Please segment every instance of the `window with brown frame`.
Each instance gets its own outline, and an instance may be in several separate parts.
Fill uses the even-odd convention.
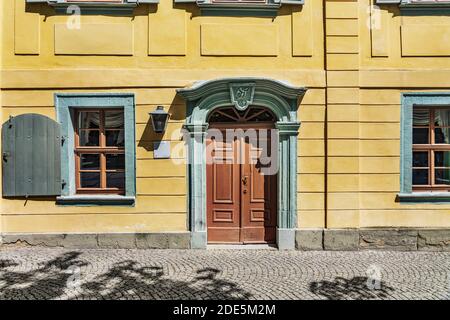
[[[415,107],[413,111],[413,141],[412,182],[413,191],[450,191],[450,108],[437,107],[417,108]]]
[[[122,109],[80,109],[76,111],[75,118],[77,122],[75,126],[75,156],[76,186],[78,194],[119,194],[121,195],[125,193],[125,150],[124,127],[124,113]]]

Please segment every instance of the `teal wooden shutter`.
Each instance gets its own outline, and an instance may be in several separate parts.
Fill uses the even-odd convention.
[[[2,125],[2,168],[3,196],[7,197],[32,196],[52,196],[61,194],[61,140],[60,125],[55,121],[42,115],[36,114],[24,114],[11,118]]]

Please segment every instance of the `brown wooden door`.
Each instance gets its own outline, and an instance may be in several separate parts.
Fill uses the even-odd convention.
[[[207,140],[208,151],[207,176],[207,213],[208,243],[275,243],[277,200],[277,175],[264,175],[263,166],[259,160],[260,149],[257,145],[253,145],[243,137],[227,143],[217,141],[211,136]]]
[[[277,190],[277,175],[273,175],[265,174],[264,167],[268,168],[260,158],[262,150],[260,146],[254,145],[248,141],[241,141],[244,145],[244,153],[246,161],[241,164],[241,197],[242,201],[241,208],[241,241],[244,243],[262,243],[260,242],[274,243],[276,235]],[[266,140],[267,145],[270,149],[270,138],[267,140],[264,135],[260,135],[258,141]]]
[[[219,242],[236,243],[240,241],[240,172],[237,159],[237,149],[239,146],[239,141],[235,140],[229,143],[221,142],[209,138],[207,141],[208,157],[210,156],[207,163],[207,213],[208,241],[213,242]]]

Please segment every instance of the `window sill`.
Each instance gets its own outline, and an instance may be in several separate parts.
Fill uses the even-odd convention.
[[[73,196],[63,196],[57,197],[56,201],[57,205],[70,206],[134,206],[135,202],[135,196],[104,195],[75,195]]]
[[[100,14],[113,15],[131,15],[134,9],[140,4],[158,4],[160,0],[126,0],[118,3],[113,1],[109,2],[94,1],[90,2],[80,2],[72,1],[70,2],[62,0],[26,0],[28,4],[39,3],[46,3],[54,8],[57,14],[65,14],[72,15],[75,13],[72,8],[75,6],[79,7],[81,11],[81,14],[85,14],[89,15],[92,14],[96,15]]]
[[[403,15],[411,16],[432,15],[445,15],[450,13],[450,4],[448,3],[442,3],[440,4],[436,4],[424,5],[426,4],[418,5],[402,5],[400,6],[400,10]]]
[[[411,16],[430,15],[444,15],[450,13],[450,1],[430,2],[420,2],[412,3],[406,0],[377,0],[377,5],[389,4],[395,4],[399,6],[400,10],[403,15]]]
[[[305,4],[305,0],[268,0],[255,3],[248,2],[246,3],[242,2],[238,3],[230,1],[221,3],[210,0],[174,0],[175,4],[196,4],[200,9],[202,16],[224,16],[247,17],[269,17],[273,18],[277,16],[280,8],[284,5],[292,5],[301,6]]]
[[[450,203],[450,192],[415,192],[411,193],[401,193],[397,194],[397,201],[401,203],[436,203],[434,204],[443,203]]]

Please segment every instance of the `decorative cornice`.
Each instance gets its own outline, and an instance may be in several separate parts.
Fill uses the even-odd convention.
[[[209,126],[209,124],[207,123],[195,123],[189,124],[191,123],[187,123],[183,125],[183,128],[190,132],[192,134],[202,134],[206,132]]]
[[[286,82],[266,78],[246,77],[238,77],[236,78],[224,78],[220,79],[196,82],[190,87],[177,90],[178,94],[188,101],[195,101],[207,96],[220,92],[229,91],[231,85],[235,86],[241,84],[251,83],[254,84],[255,94],[261,92],[268,92],[289,100],[296,100],[303,96],[307,89],[303,87],[296,87]]]
[[[301,125],[301,123],[299,122],[277,122],[275,125],[276,129],[278,129],[280,135],[298,135],[298,131]]]

